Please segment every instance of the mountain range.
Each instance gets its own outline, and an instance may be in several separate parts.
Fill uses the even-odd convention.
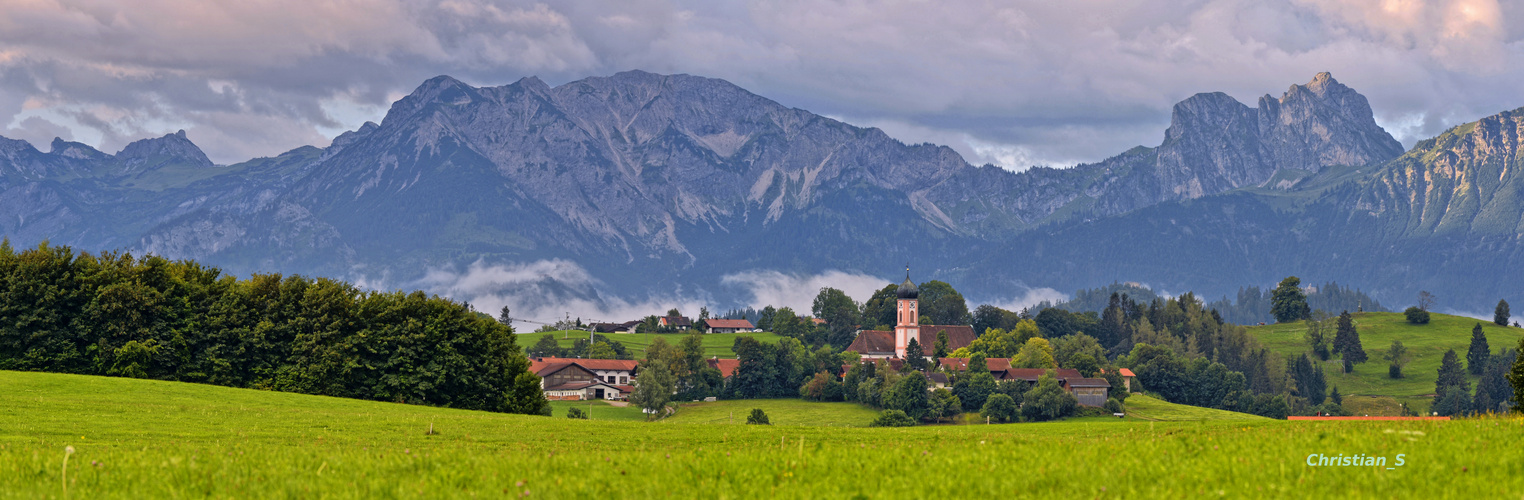
[[[432,78],[392,105],[384,120],[337,136],[327,148],[306,147],[229,166],[214,165],[182,132],[132,143],[113,156],[80,143],[55,140],[46,154],[26,142],[0,138],[0,231],[18,247],[46,240],[90,250],[119,250],[201,260],[236,274],[280,272],[345,278],[380,287],[426,286],[456,295],[507,297],[548,303],[695,296],[715,304],[741,304],[748,299],[730,280],[758,270],[808,276],[833,270],[887,277],[909,261],[920,279],[947,280],[971,298],[1009,298],[1035,286],[1069,290],[1128,280],[1215,298],[1244,285],[1270,285],[1287,275],[1358,286],[1392,306],[1409,303],[1419,290],[1431,291],[1453,310],[1482,311],[1501,298],[1524,301],[1516,259],[1524,248],[1524,202],[1517,154],[1524,110],[1509,111],[1456,127],[1407,151],[1374,121],[1368,100],[1327,73],[1249,106],[1221,93],[1200,93],[1176,104],[1163,143],[1071,168],[1033,168],[1020,172],[969,164],[947,146],[902,143],[881,132],[784,106],[719,79],[631,71],[551,87],[533,76],[499,87],[475,87],[446,76]]]

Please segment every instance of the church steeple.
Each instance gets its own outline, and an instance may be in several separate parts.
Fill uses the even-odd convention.
[[[913,338],[919,343],[925,344],[919,338],[918,289],[909,276],[909,267],[907,263],[906,271],[907,275],[905,280],[896,290],[898,299],[897,310],[897,324],[895,328],[896,356],[904,359],[909,340]]]

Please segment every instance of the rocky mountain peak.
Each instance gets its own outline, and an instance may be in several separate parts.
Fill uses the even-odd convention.
[[[180,130],[175,133],[169,134],[159,138],[138,140],[127,145],[116,157],[127,165],[129,172],[146,166],[150,168],[171,163],[187,163],[202,167],[209,167],[214,165],[207,157],[202,150],[188,139],[184,130]]]
[[[49,154],[80,160],[93,160],[100,159],[110,156],[88,145],[78,142],[66,141],[56,136],[51,144],[51,148]]]

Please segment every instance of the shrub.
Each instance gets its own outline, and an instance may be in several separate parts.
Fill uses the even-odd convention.
[[[986,417],[990,422],[1001,423],[1012,422],[1017,420],[1019,412],[1019,408],[1014,399],[1007,395],[998,393],[989,397],[981,410],[980,415]]]
[[[570,407],[567,412],[567,418],[572,419],[588,419],[588,414],[578,407]]]
[[[1403,378],[1402,367],[1394,364],[1389,366],[1389,378],[1397,379]]]
[[[885,410],[873,421],[870,424],[871,427],[907,427],[916,425],[915,420],[902,411],[898,410]]]
[[[1122,401],[1114,397],[1108,399],[1104,406],[1105,410],[1110,413],[1124,413],[1125,409]]]
[[[1430,320],[1430,316],[1428,312],[1415,306],[1406,309],[1404,313],[1408,322],[1414,324],[1427,324]]]
[[[759,408],[754,408],[751,412],[747,419],[746,424],[751,425],[771,425],[769,419],[763,410]]]
[[[1024,401],[1021,410],[1022,415],[1029,420],[1039,421],[1056,419],[1069,416],[1074,412],[1078,404],[1075,396],[1061,388],[1057,380],[1051,375],[1045,374],[1040,377],[1036,386],[1025,394]]]

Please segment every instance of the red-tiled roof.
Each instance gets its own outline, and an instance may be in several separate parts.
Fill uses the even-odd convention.
[[[552,373],[567,365],[574,364],[588,370],[623,371],[633,371],[638,365],[638,361],[631,360],[589,359],[544,357],[531,359],[531,370],[538,375],[546,368],[553,367]]]
[[[846,349],[864,355],[876,354],[881,355],[886,353],[893,354],[895,350],[895,343],[894,332],[889,331],[861,330],[858,335]]]
[[[986,365],[991,372],[1003,372],[1010,369],[1010,358],[987,358]],[[967,364],[971,358],[941,358],[942,365],[958,370],[967,370]]]
[[[743,329],[753,329],[754,327],[750,321],[745,319],[709,319],[704,321],[708,328]]]
[[[947,352],[951,352],[963,347],[970,345],[972,341],[978,337],[974,332],[971,326],[963,325],[920,325],[920,341],[927,356],[933,355],[935,351],[935,344],[938,332],[946,329],[948,336]]]
[[[724,359],[712,358],[707,361],[710,367],[715,368],[720,371],[722,378],[729,378],[734,375],[740,364],[739,359]]]

